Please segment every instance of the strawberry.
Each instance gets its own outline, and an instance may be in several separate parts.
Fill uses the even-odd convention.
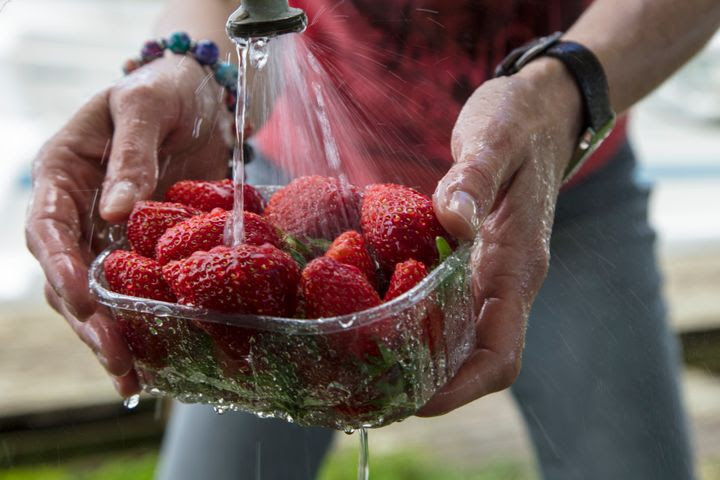
[[[318,176],[305,176],[294,180],[271,197],[264,213],[265,217],[283,231],[302,240],[323,238],[330,241],[346,230],[359,230],[360,208],[361,195],[358,188],[334,178]]]
[[[232,180],[227,179],[218,181],[185,180],[175,183],[165,194],[165,201],[181,203],[208,212],[216,208],[221,208],[225,210],[232,210],[234,203],[234,193]],[[256,189],[246,183],[243,187],[243,210],[261,214],[266,202]]]
[[[410,259],[396,265],[394,272],[390,280],[390,284],[383,300],[387,302],[397,297],[410,290],[426,277],[427,270],[424,264],[413,259]]]
[[[232,213],[216,207],[212,212],[198,215],[182,222],[167,230],[158,240],[156,248],[156,259],[163,265],[172,260],[176,260],[188,257],[194,252],[202,250],[207,251],[213,248],[224,244],[225,226]],[[282,243],[274,227],[258,215],[250,212],[244,212],[245,243],[259,246],[268,242],[280,248]]]
[[[381,267],[388,274],[393,271],[395,265],[411,258],[418,260],[430,268],[436,261],[438,255],[435,241],[438,236],[449,237],[435,216],[431,199],[411,188],[394,184],[377,184],[366,187],[362,206],[361,221],[364,234],[369,246],[376,254]]]
[[[283,248],[284,244],[278,232],[277,228],[260,215],[246,211],[244,214],[244,243],[260,246],[266,243],[268,243],[278,248]]]
[[[119,250],[115,250],[106,257],[103,265],[105,277],[111,290],[126,295],[169,302],[175,302],[175,297],[162,276],[162,268],[158,262],[152,259],[144,257],[134,252]]]
[[[244,244],[236,247],[217,246],[208,252],[198,251],[185,259],[168,263],[163,268],[164,276],[177,296],[179,303],[212,309],[228,313],[251,314],[277,316],[290,316],[294,311],[297,299],[297,286],[300,274],[296,263],[289,255],[269,244],[259,246]]]
[[[225,225],[230,215],[226,210],[218,208],[211,212],[198,215],[179,223],[165,231],[158,241],[155,250],[155,257],[162,266],[173,260],[178,260],[189,256],[196,251],[201,250],[206,251],[223,244],[224,238]]]
[[[236,247],[218,246],[208,252],[200,251],[183,260],[168,263],[162,270],[178,297],[180,303],[204,307],[229,313],[288,316],[294,312],[298,288],[299,272],[297,265],[288,254],[269,244],[258,246],[244,244]],[[248,328],[219,323],[197,321],[197,325],[209,334],[218,350],[218,360],[226,375],[245,374],[250,371],[249,358],[253,335],[257,335],[258,331]]]
[[[140,201],[135,204],[127,223],[127,237],[133,250],[145,257],[153,257],[157,241],[167,229],[201,212],[197,209],[177,203],[173,203],[149,201]]]
[[[329,249],[324,255],[341,263],[357,267],[366,277],[372,285],[376,285],[376,270],[375,263],[368,252],[362,235],[356,231],[347,231],[335,239]]]
[[[305,307],[309,318],[317,318],[330,317],[348,314],[374,307],[380,304],[380,298],[365,276],[357,267],[340,263],[328,257],[322,257],[312,261],[307,265],[302,273],[301,286],[305,302]]]
[[[103,266],[106,279],[111,290],[123,294],[138,297],[170,302],[176,300],[162,276],[161,266],[155,260],[143,257],[134,252],[115,250],[105,260]],[[158,325],[153,316],[145,313],[116,310],[118,325],[136,360],[152,368],[158,369],[166,366],[170,346],[175,338],[173,329],[168,325],[169,320],[163,325]]]
[[[424,319],[422,317],[420,326],[422,333],[422,338],[427,342],[431,354],[434,358],[438,353],[444,353],[444,314],[439,304],[435,301],[431,299],[422,299],[425,307]],[[389,287],[384,297],[384,301],[387,302],[399,296],[413,288],[427,276],[427,270],[424,264],[413,259],[410,259],[396,265],[395,270],[391,278]]]

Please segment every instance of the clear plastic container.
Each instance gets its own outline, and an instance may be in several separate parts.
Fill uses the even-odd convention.
[[[169,395],[183,402],[213,404],[217,411],[236,410],[248,411],[263,417],[278,417],[303,425],[341,429],[382,426],[411,416],[443,385],[454,375],[474,345],[475,337],[470,287],[469,246],[462,245],[413,289],[392,301],[362,312],[338,317],[311,320],[245,315],[229,315],[198,308],[122,295],[107,289],[102,266],[105,256],[124,245],[120,242],[110,247],[94,260],[90,272],[90,286],[100,303],[106,306],[119,324],[134,356],[134,365],[143,389],[152,395]]]

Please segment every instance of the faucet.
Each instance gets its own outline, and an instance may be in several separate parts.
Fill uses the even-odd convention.
[[[235,12],[231,14],[226,25],[226,30],[230,38],[236,42],[255,37],[271,37],[288,33],[300,33],[307,27],[307,18],[305,12],[301,9],[290,7],[287,0],[242,0],[241,5]]]

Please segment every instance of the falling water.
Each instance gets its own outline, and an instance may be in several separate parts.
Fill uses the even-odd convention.
[[[368,480],[369,476],[369,460],[368,437],[368,433],[367,428],[362,427],[359,432],[360,444],[359,448],[358,463],[357,480]]]
[[[292,177],[311,174],[330,175],[339,179],[341,188],[350,188],[349,179],[358,182],[361,171],[382,172],[383,176],[395,177],[399,167],[392,162],[377,164],[377,157],[390,159],[399,154],[411,160],[417,159],[412,152],[398,141],[399,137],[392,126],[385,126],[382,121],[384,112],[359,111],[351,99],[344,95],[336,82],[337,72],[328,71],[328,66],[320,62],[312,45],[298,35],[292,34],[271,39],[257,38],[237,43],[237,50],[239,67],[236,129],[237,143],[233,159],[235,198],[232,231],[232,242],[235,246],[243,241],[243,206],[244,162],[242,145],[246,140],[246,127],[252,128],[254,145],[262,152],[271,158],[274,165]],[[365,427],[359,430],[358,480],[369,480],[368,432]],[[364,181],[380,181],[378,177],[370,178],[365,174]],[[392,109],[392,102],[388,99],[387,109]]]
[[[234,203],[232,220],[232,245],[238,245],[244,242],[244,226],[243,215],[244,207],[245,161],[244,157],[245,129],[250,98],[248,86],[248,77],[252,70],[258,71],[263,69],[267,63],[269,39],[262,38],[252,38],[245,41],[238,41],[236,46],[239,67],[236,110],[236,144],[234,148],[232,165],[234,190]]]

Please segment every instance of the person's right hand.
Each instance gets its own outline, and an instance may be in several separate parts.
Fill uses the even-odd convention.
[[[130,352],[119,331],[104,309],[95,302],[89,291],[87,277],[89,263],[105,245],[108,224],[125,221],[136,201],[160,196],[175,180],[190,178],[203,179],[222,178],[226,173],[232,120],[224,104],[221,89],[196,62],[186,57],[170,56],[144,66],[93,98],[42,148],[33,164],[33,191],[26,227],[27,246],[40,263],[46,276],[45,295],[50,305],[65,317],[78,336],[89,346],[112,377],[116,390],[124,397],[139,391]]]

